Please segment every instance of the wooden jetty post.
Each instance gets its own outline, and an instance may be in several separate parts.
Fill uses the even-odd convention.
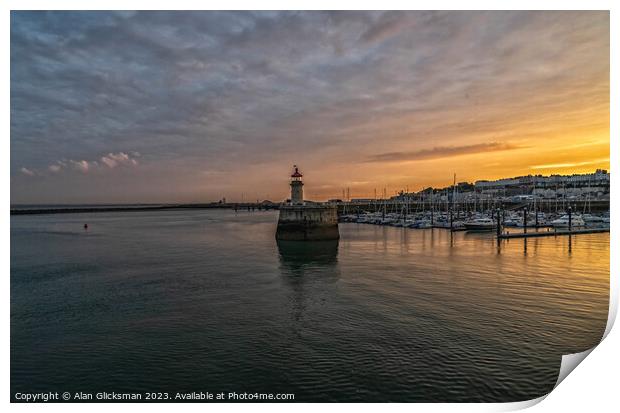
[[[497,208],[496,213],[497,226],[496,229],[498,243],[499,243],[502,231],[501,225],[501,221],[500,210],[501,209]]]

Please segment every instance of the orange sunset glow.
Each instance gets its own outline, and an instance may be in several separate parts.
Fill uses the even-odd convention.
[[[609,169],[609,13],[596,11],[480,12],[291,13],[226,14],[204,13],[104,13],[83,17],[84,32],[62,29],[63,13],[34,16],[18,15],[11,29],[11,166],[13,203],[189,202],[285,199],[288,193],[287,178],[294,163],[304,171],[307,197],[317,200],[342,197],[342,189],[349,188],[351,197],[371,197],[377,194],[451,185],[455,173],[459,182],[537,174],[567,174],[592,172],[598,168]],[[171,29],[186,18],[187,32]]]

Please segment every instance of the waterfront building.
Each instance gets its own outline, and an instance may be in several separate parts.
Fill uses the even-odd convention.
[[[610,179],[610,175],[606,170],[598,169],[594,173],[586,174],[558,175],[543,176],[541,175],[530,175],[512,178],[495,180],[494,181],[482,180],[476,181],[474,186],[477,191],[492,191],[499,192],[506,191],[523,193],[523,189],[529,190],[538,189],[559,189],[564,187],[581,188],[587,188],[591,187],[600,188],[599,192],[604,192],[609,189]]]
[[[391,200],[406,201],[414,197],[427,196],[431,191],[436,202],[455,201],[459,202],[484,199],[492,199],[515,200],[520,197],[525,200],[540,199],[555,199],[559,198],[597,200],[609,200],[610,184],[610,175],[607,170],[599,169],[592,173],[584,174],[560,175],[556,174],[548,176],[538,175],[531,175],[493,180],[478,180],[473,184],[465,182],[457,183],[456,188],[453,186],[437,189],[428,188],[417,193],[410,193],[402,192]]]

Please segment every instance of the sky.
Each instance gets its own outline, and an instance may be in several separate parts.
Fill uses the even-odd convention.
[[[350,197],[369,197],[377,194],[451,185],[455,173],[459,182],[534,174],[583,173],[609,167],[609,13],[601,11],[222,12],[11,12],[10,80],[11,84],[11,204],[178,202],[281,200],[289,196],[288,180],[294,163],[304,175],[306,199],[342,198],[343,188],[349,188]]]

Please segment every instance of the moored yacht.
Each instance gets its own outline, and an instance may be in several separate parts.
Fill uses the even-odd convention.
[[[584,221],[584,222],[589,224],[591,223],[595,224],[604,223],[605,221],[603,216],[594,215],[590,214],[583,214],[582,217]]]
[[[494,220],[490,218],[482,217],[481,218],[477,218],[470,220],[464,222],[464,225],[467,230],[475,230],[477,231],[492,230],[496,228],[496,224]]]
[[[567,228],[569,225],[569,215],[564,215],[559,218],[551,222],[554,228]],[[572,215],[571,220],[571,228],[582,227],[586,225],[583,219],[580,215]]]

